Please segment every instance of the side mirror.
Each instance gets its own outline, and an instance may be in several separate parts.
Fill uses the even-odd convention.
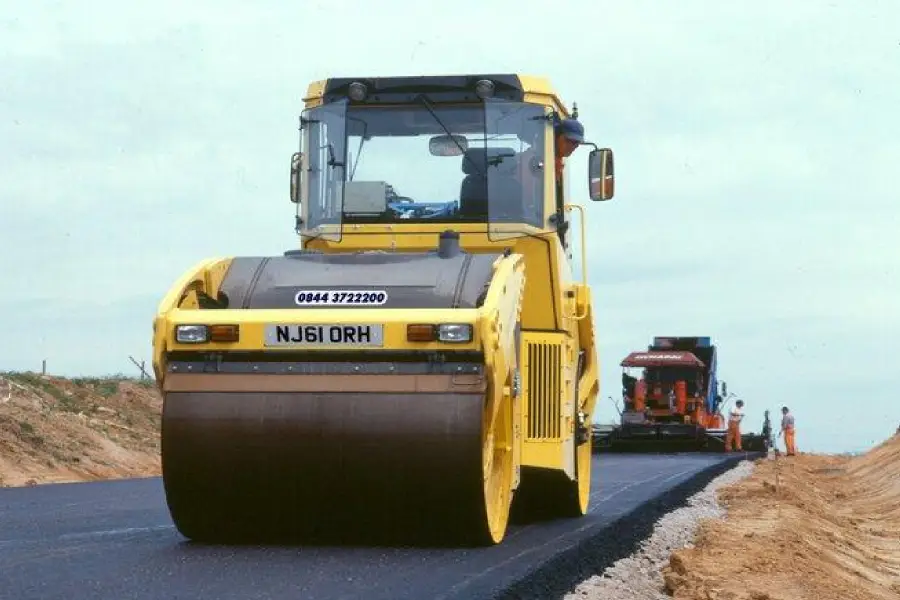
[[[614,197],[614,159],[613,152],[610,148],[594,149],[589,156],[589,187],[591,200],[596,201],[605,201]]]
[[[721,381],[722,395],[726,397],[728,396],[727,387],[727,383],[723,381],[722,383]]]
[[[302,162],[303,154],[300,152],[296,152],[291,157],[290,180],[290,198],[292,203],[299,203],[300,185],[300,169]]]

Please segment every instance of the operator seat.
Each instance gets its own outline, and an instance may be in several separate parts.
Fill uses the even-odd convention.
[[[460,215],[487,220],[489,215],[489,204],[493,207],[490,211],[491,217],[496,220],[500,217],[515,217],[521,213],[522,187],[516,176],[517,171],[516,152],[511,148],[472,148],[463,153],[462,170],[466,174],[462,182],[460,192]],[[488,174],[490,174],[490,187],[488,183]]]

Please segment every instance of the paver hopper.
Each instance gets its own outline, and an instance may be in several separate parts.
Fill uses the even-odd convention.
[[[162,467],[167,502],[178,531],[195,540],[233,539],[240,534],[284,533],[309,539],[409,533],[412,537],[491,544],[503,540],[513,505],[523,514],[582,515],[587,511],[591,472],[590,424],[598,391],[597,356],[590,288],[586,284],[583,218],[579,240],[569,230],[572,205],[554,158],[560,127],[581,127],[544,78],[512,75],[451,76],[334,78],[310,84],[301,119],[301,150],[291,158],[291,190],[302,247],[279,256],[248,256],[207,259],[185,273],[164,297],[154,324],[154,368],[163,394]],[[606,201],[613,196],[613,152],[595,146],[587,160],[591,200]],[[573,240],[579,243],[583,270],[578,278],[572,265]]]

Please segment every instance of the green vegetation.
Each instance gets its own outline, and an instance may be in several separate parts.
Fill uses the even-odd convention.
[[[23,372],[9,371],[0,371],[0,377],[7,379],[13,383],[48,395],[57,401],[57,409],[69,412],[94,412],[97,408],[96,403],[86,403],[89,393],[95,394],[105,398],[109,398],[118,392],[122,383],[128,383],[150,389],[156,385],[154,380],[119,374],[107,376],[77,377],[64,377],[50,376],[46,378],[39,373],[28,371]],[[65,382],[76,389],[68,391],[56,384],[54,380]]]
[[[126,382],[149,387],[156,383],[153,379],[142,379],[136,376],[132,376],[121,373],[116,373],[102,376],[71,377],[67,376],[60,376],[49,374],[47,376],[52,378],[65,380],[77,385],[94,385],[112,382],[117,383]],[[0,376],[19,382],[46,382],[41,374],[33,371],[0,371]]]
[[[6,372],[0,374],[14,383],[32,388],[46,393],[61,402],[65,402],[67,398],[61,389],[55,386],[49,381],[43,379],[41,375],[33,372]]]
[[[18,423],[20,435],[20,438],[24,441],[30,442],[34,446],[40,446],[44,444],[45,440],[41,435],[37,433],[34,426],[30,423],[21,419]]]
[[[104,397],[109,397],[117,392],[121,383],[126,382],[148,388],[152,388],[155,384],[155,381],[151,379],[141,379],[137,377],[116,374],[103,377],[83,377],[71,378],[70,380],[74,385],[92,387],[96,393]]]
[[[125,382],[150,388],[156,384],[153,379],[143,379],[118,373],[105,376],[71,377],[48,375],[52,379],[65,380],[77,386],[92,386],[96,392],[106,396],[114,394],[121,383]],[[20,384],[47,389],[54,386],[51,382],[44,379],[41,374],[31,371],[0,371],[0,377],[4,377]]]

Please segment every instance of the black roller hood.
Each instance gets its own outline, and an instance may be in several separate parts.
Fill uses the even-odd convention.
[[[368,252],[328,254],[306,252],[286,256],[264,257],[235,257],[227,272],[220,289],[227,299],[229,309],[318,309],[365,308],[365,305],[343,305],[297,306],[295,296],[299,290],[318,291],[384,291],[389,295],[386,303],[371,308],[477,308],[490,282],[493,263],[501,254],[469,254],[462,252],[444,258],[435,253]]]

